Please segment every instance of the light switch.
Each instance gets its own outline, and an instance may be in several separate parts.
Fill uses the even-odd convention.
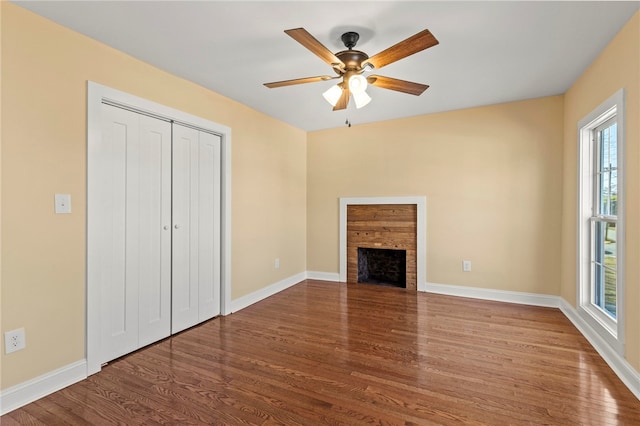
[[[71,205],[70,194],[55,194],[55,214],[66,214],[71,213]]]

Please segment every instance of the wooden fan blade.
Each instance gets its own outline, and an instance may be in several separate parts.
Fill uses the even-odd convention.
[[[424,84],[407,81],[393,78],[375,75],[367,76],[367,82],[374,86],[382,88],[406,93],[418,96],[422,94],[429,86]]]
[[[335,106],[334,105],[333,111],[342,110],[342,109],[346,109],[350,98],[350,91],[346,86],[343,90],[342,94]]]
[[[426,29],[418,33],[369,58],[366,62],[371,63],[377,70],[394,62],[426,49],[439,44],[439,42],[428,29]]]
[[[328,64],[332,66],[335,64],[344,65],[342,61],[336,57],[333,53],[303,28],[295,28],[297,29],[284,30],[288,35],[297,41]]]
[[[299,84],[310,83],[320,81],[324,81],[339,78],[339,76],[335,77],[325,76],[321,76],[302,78],[268,83],[264,83],[265,86],[269,88],[274,88],[286,86]]]

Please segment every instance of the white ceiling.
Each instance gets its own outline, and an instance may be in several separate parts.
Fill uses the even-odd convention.
[[[175,1],[86,1],[15,1],[21,6],[140,59],[307,131],[344,126],[347,118],[355,125],[370,122],[564,93],[636,11],[640,5],[638,1],[503,2],[343,1],[201,1],[197,2]],[[376,74],[428,84],[430,88],[419,97],[374,87],[366,89],[374,100],[364,108],[356,110],[352,101],[346,111],[334,112],[321,94],[335,82],[329,81],[271,89],[264,87],[263,83],[333,73],[328,65],[282,31],[302,26],[333,52],[345,49],[339,38],[344,31],[357,31],[361,35],[356,48],[372,55],[426,28],[436,36],[440,44],[378,70]]]

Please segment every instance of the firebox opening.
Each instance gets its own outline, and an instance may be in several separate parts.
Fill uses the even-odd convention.
[[[406,250],[383,249],[371,248],[358,248],[358,283],[367,283],[406,288]]]

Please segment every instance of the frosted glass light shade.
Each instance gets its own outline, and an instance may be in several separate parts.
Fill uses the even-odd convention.
[[[323,93],[323,97],[333,106],[335,106],[342,94],[342,89],[337,85],[333,86]]]
[[[365,91],[367,87],[367,81],[365,77],[359,74],[350,77],[349,82],[349,87],[350,91],[354,94],[361,93]]]
[[[352,93],[356,106],[358,109],[365,106],[371,101],[371,98],[365,91],[357,93]]]

